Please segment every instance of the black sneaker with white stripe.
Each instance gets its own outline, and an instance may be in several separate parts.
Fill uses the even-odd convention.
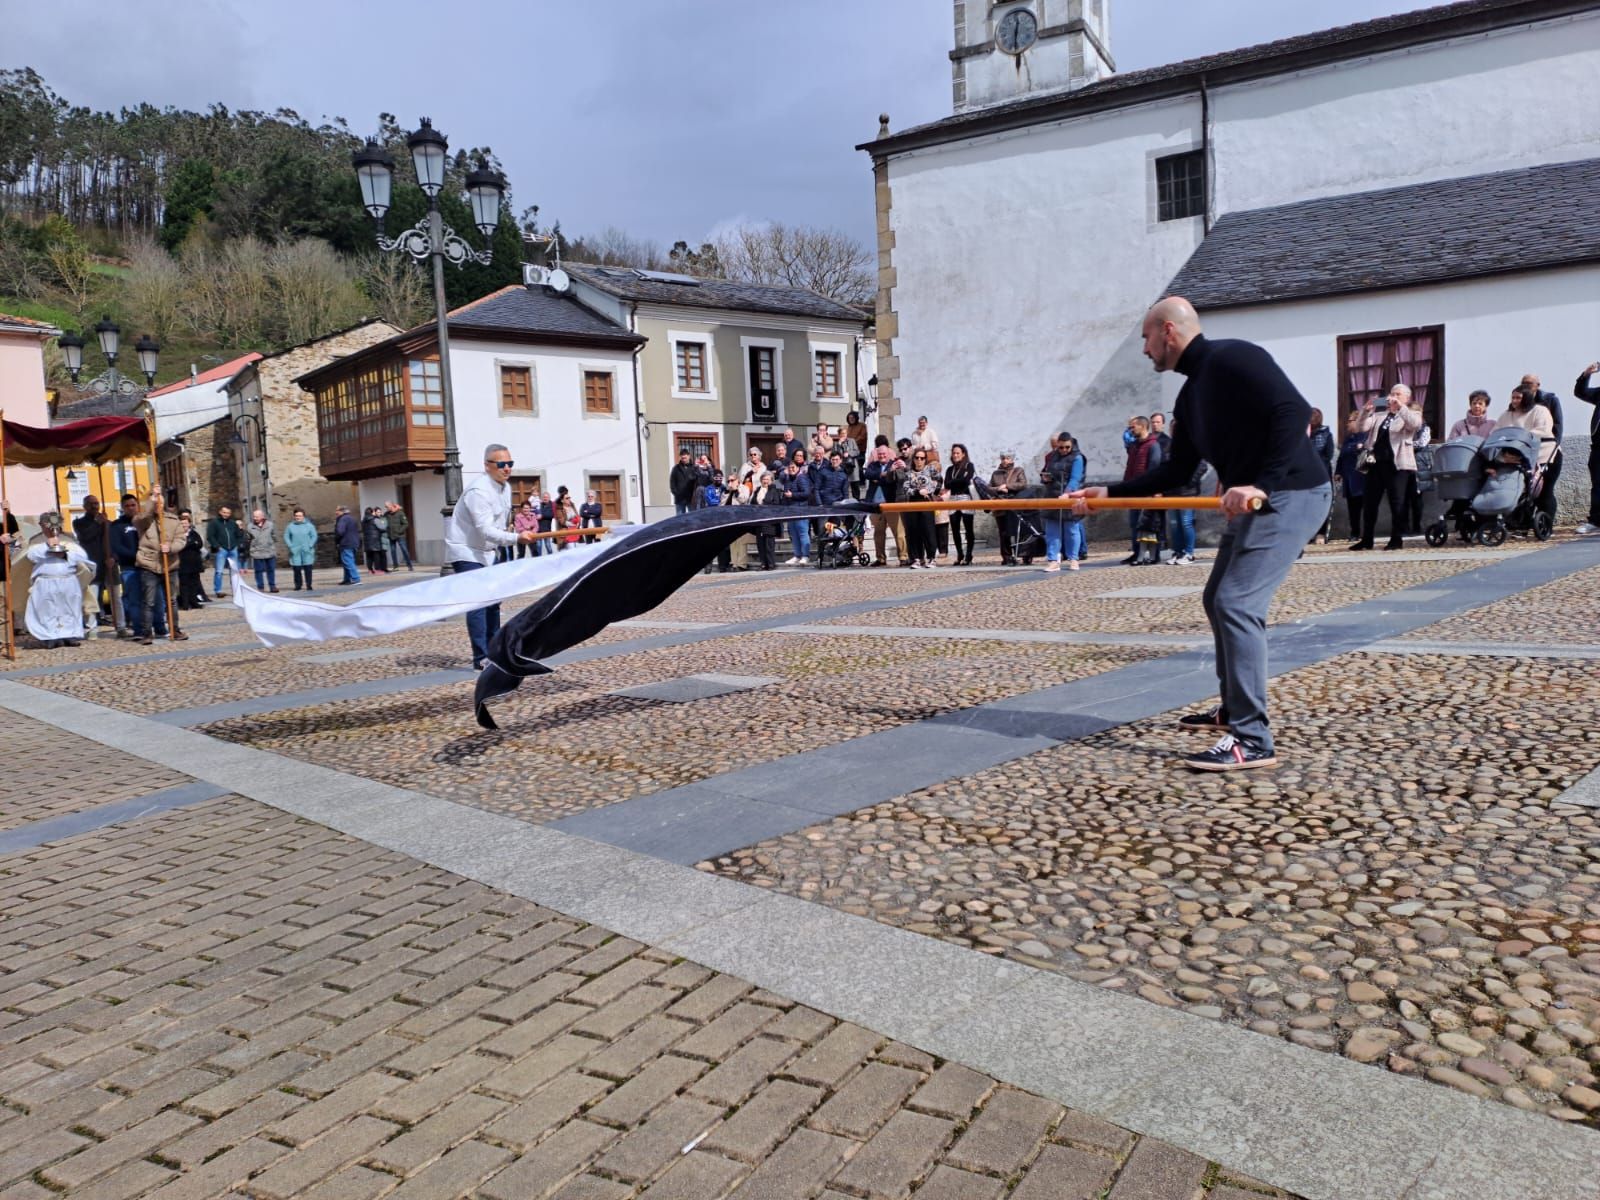
[[[1276,755],[1271,751],[1252,746],[1235,738],[1231,734],[1223,736],[1212,749],[1201,754],[1186,756],[1184,764],[1192,770],[1222,772],[1277,766]]]
[[[1179,718],[1177,723],[1180,728],[1195,730],[1229,730],[1230,724],[1224,708],[1220,705],[1212,709],[1199,713],[1188,714]]]

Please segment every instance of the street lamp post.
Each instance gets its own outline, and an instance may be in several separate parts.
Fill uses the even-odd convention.
[[[245,509],[251,513],[254,509],[250,470],[251,457],[249,448],[250,444],[242,434],[246,422],[254,423],[256,434],[255,441],[258,447],[262,461],[261,469],[264,475],[266,468],[265,455],[266,451],[264,431],[260,419],[252,413],[242,413],[233,418],[234,433],[229,442],[230,446],[242,460],[241,466],[245,492],[244,499]]]
[[[420,262],[431,257],[446,441],[444,470],[445,516],[451,513],[462,492],[462,475],[453,399],[443,267],[446,261],[459,267],[471,262],[487,266],[492,260],[492,235],[497,225],[506,183],[503,174],[490,169],[482,157],[465,181],[475,224],[484,237],[488,248],[478,252],[444,223],[437,199],[445,184],[448,142],[425,117],[407,140],[417,180],[428,201],[428,212],[418,224],[391,239],[384,234],[384,217],[391,203],[394,161],[381,145],[370,141],[351,159],[361,185],[363,205],[377,225],[376,244],[384,251],[404,251]]]
[[[160,346],[146,333],[134,345],[141,372],[145,375],[146,385],[141,389],[133,380],[118,372],[117,363],[120,352],[121,328],[106,316],[92,328],[108,365],[106,371],[88,383],[80,384],[80,374],[84,365],[84,350],[87,344],[83,335],[69,331],[62,333],[57,340],[73,383],[85,394],[137,396],[153,387],[158,367]]]

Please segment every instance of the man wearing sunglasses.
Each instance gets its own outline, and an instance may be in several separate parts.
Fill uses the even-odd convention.
[[[479,569],[494,563],[499,548],[533,541],[532,530],[520,535],[511,530],[511,493],[508,483],[514,463],[507,447],[492,443],[484,453],[484,474],[474,478],[467,484],[445,527],[445,554],[457,574]],[[481,670],[491,641],[500,628],[500,608],[497,604],[467,613],[466,619],[475,670]]]

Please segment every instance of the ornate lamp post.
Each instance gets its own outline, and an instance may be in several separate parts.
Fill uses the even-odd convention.
[[[133,397],[152,388],[158,367],[160,346],[147,334],[141,336],[134,346],[141,372],[145,375],[146,385],[142,388],[133,380],[119,373],[116,366],[120,351],[121,329],[106,315],[93,329],[108,366],[106,371],[88,383],[80,384],[79,377],[84,365],[84,349],[88,343],[80,333],[64,332],[57,340],[73,383],[84,393],[113,394]]]
[[[448,142],[424,117],[419,128],[406,139],[417,180],[428,200],[428,212],[418,224],[391,239],[384,234],[384,217],[391,204],[394,161],[381,145],[371,141],[351,159],[361,185],[363,205],[377,225],[376,243],[384,251],[402,250],[420,262],[431,257],[446,439],[444,472],[445,514],[449,515],[462,492],[462,475],[453,401],[443,266],[446,261],[459,267],[471,262],[487,266],[492,260],[492,235],[497,225],[506,182],[503,174],[490,169],[482,157],[465,182],[475,224],[489,246],[478,252],[444,223],[437,201],[445,182]]]

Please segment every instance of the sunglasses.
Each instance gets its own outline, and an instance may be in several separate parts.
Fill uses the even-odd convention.
[[[511,460],[491,460],[486,464],[492,467],[507,469],[514,467],[514,462]]]

